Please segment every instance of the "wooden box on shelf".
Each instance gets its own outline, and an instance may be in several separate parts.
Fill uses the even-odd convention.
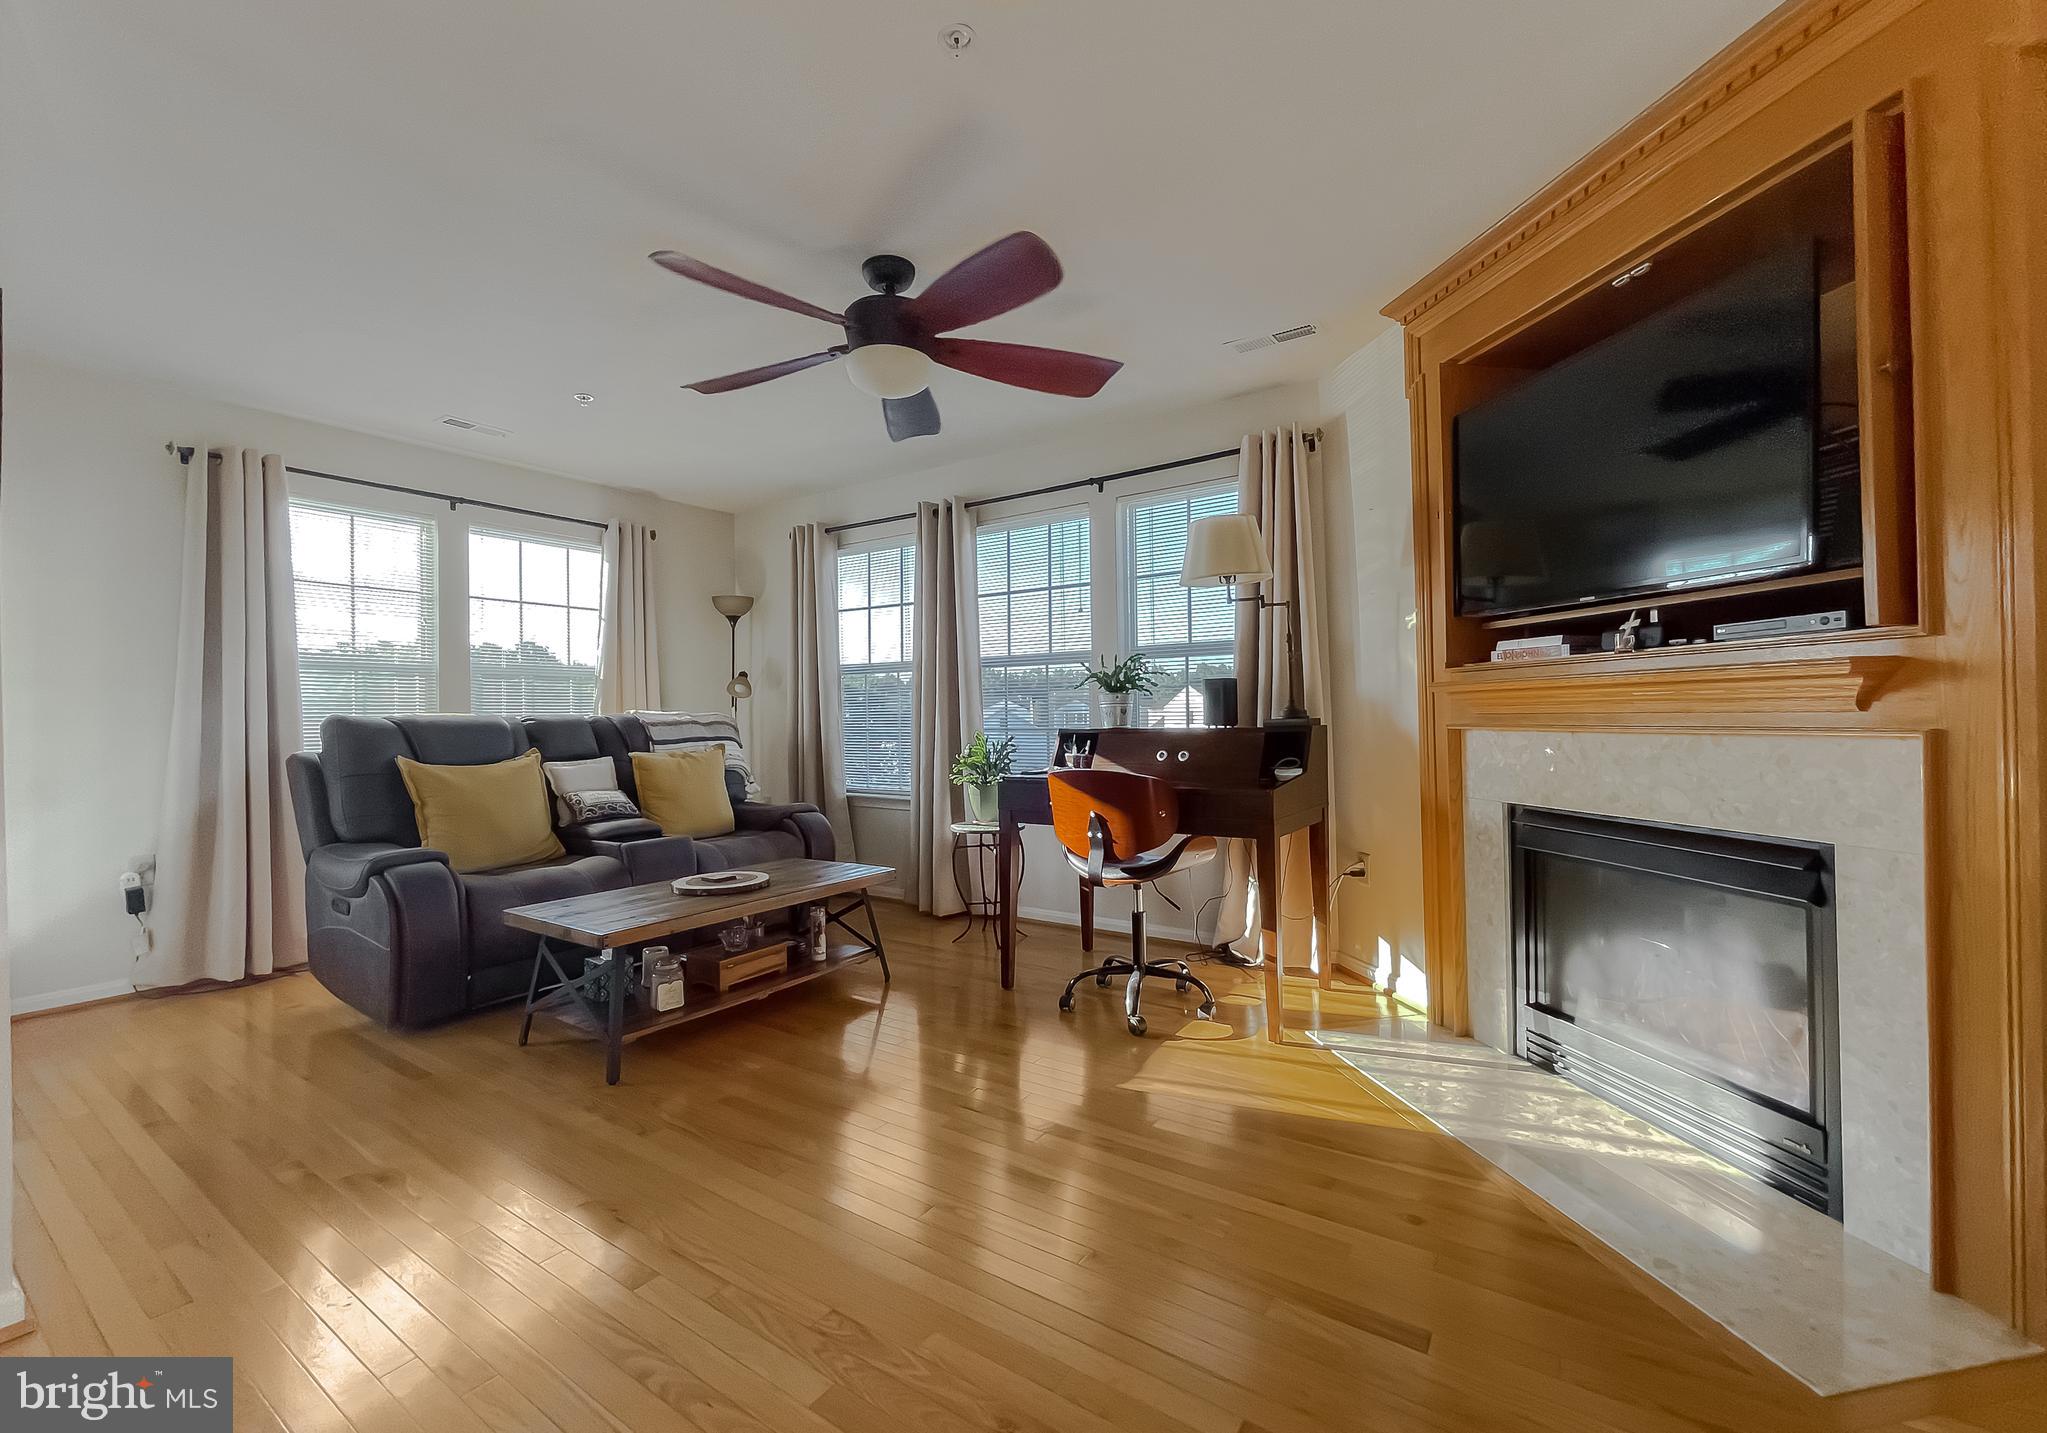
[[[724,992],[753,980],[786,973],[789,962],[789,943],[785,940],[732,954],[715,945],[691,949],[686,967],[692,982]]]

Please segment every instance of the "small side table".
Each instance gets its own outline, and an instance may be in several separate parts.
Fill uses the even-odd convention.
[[[996,926],[1001,906],[997,890],[999,826],[996,822],[959,821],[951,824],[953,876],[956,888],[965,908],[963,930],[954,937],[955,944],[973,929],[976,918],[983,922],[984,932]],[[1024,872],[1024,855],[1019,850],[1016,881],[1020,887]]]

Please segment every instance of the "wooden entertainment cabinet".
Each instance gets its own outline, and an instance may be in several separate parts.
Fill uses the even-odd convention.
[[[2042,770],[2047,714],[2040,691],[2047,594],[2039,568],[2047,509],[2040,501],[2047,425],[2047,5],[2037,0],[1804,0],[1782,7],[1628,126],[1385,308],[1405,329],[1412,446],[1423,779],[1424,895],[1432,1019],[1466,1031],[1463,733],[1476,729],[1870,734],[1919,738],[1926,778],[1935,1282],[2047,1340],[2047,846]],[[1857,429],[1861,560],[1839,569],[1527,618],[1462,616],[1456,611],[1450,427],[1459,413],[1779,245],[1814,243],[1821,273],[1824,413]],[[1848,632],[1493,664],[1493,643],[1522,631],[1592,632],[1654,605],[1676,635],[1710,635],[1712,622],[1846,607]]]

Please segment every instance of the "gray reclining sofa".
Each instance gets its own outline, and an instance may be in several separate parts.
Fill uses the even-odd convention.
[[[333,994],[384,1026],[419,1027],[525,993],[536,937],[507,928],[499,917],[513,906],[792,857],[833,858],[831,826],[813,805],[748,802],[738,773],[726,772],[737,829],[707,838],[667,837],[648,819],[622,819],[556,829],[566,854],[545,864],[458,875],[442,853],[421,846],[412,804],[395,763],[400,755],[429,764],[483,764],[510,760],[536,747],[545,762],[609,757],[618,769],[619,789],[637,798],[629,753],[653,749],[643,725],[634,717],[506,719],[471,715],[431,715],[388,719],[336,715],[321,724],[322,752],[288,757],[287,772],[298,833],[306,859],[307,936],[312,972]]]

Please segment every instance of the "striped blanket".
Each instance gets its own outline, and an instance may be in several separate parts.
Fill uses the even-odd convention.
[[[727,769],[740,777],[749,800],[759,800],[760,794],[737,726],[730,714],[722,712],[703,713],[638,711],[631,714],[642,722],[654,750],[661,751],[716,744],[722,746]]]

